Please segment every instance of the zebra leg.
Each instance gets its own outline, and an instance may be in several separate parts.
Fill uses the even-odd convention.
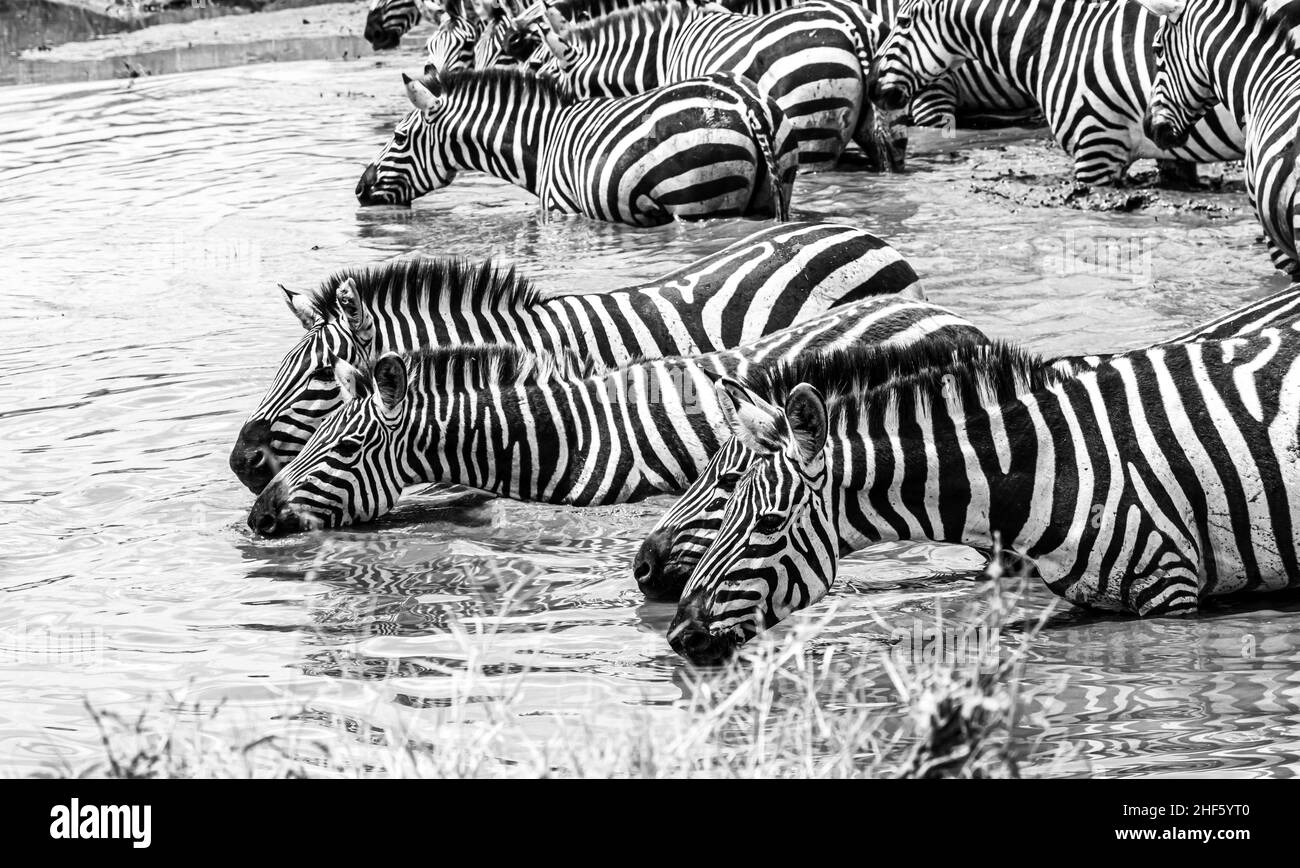
[[[863,110],[852,139],[864,154],[867,171],[896,173],[904,171],[906,150],[908,139],[907,128],[900,123],[901,117],[892,117],[864,99]]]
[[[1198,175],[1198,164],[1191,161],[1172,159],[1158,159],[1157,164],[1159,185],[1166,188],[1182,190],[1197,190],[1204,189],[1205,185],[1200,182]]]
[[[1126,170],[1129,164],[1129,150],[1123,130],[1094,128],[1080,135],[1071,151],[1074,161],[1075,180],[1081,185],[1092,186],[1119,185],[1124,179]]]

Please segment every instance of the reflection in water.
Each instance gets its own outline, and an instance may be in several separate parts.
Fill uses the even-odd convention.
[[[299,329],[274,285],[311,286],[337,267],[419,252],[509,259],[546,286],[597,290],[649,278],[745,236],[756,226],[733,220],[638,231],[567,216],[540,221],[527,193],[473,174],[409,209],[357,209],[352,184],[406,109],[396,78],[398,61],[282,64],[121,82],[0,89],[0,223],[13,228],[0,252],[5,317],[0,318],[0,632],[67,639],[73,652],[61,659],[0,658],[0,749],[14,771],[87,763],[99,750],[81,700],[125,709],[172,690],[191,702],[224,699],[259,733],[300,725],[345,744],[396,718],[417,729],[439,708],[470,718],[504,695],[532,728],[569,716],[599,731],[680,716],[686,674],[662,638],[673,609],[641,599],[626,565],[667,500],[588,510],[421,493],[377,525],[276,541],[252,540],[243,525],[250,498],[225,467],[230,440]],[[876,177],[830,173],[799,181],[797,216],[853,220],[887,237],[913,259],[935,301],[956,308],[998,336],[1019,337],[1050,353],[1130,347],[1170,334],[1278,285],[1248,217],[1205,225],[1176,218],[1020,209],[962,194],[972,164],[953,149],[974,146],[988,160],[1011,139],[986,133],[919,146],[912,175]],[[1297,762],[1295,604],[1279,598],[1217,610],[1196,621],[1143,623],[1061,614],[1036,649],[1029,675],[1059,739],[1079,742],[1092,768],[1112,775],[1220,770],[1285,773]],[[839,593],[806,613],[804,622],[830,618],[814,645],[836,649],[844,666],[889,649],[892,630],[913,630],[976,599],[978,558],[964,549],[926,545],[884,545],[846,561]],[[1140,234],[1155,283],[1124,274],[1052,273],[1042,261],[1047,242],[1102,231]],[[893,691],[883,673],[848,696],[832,683],[822,701],[891,707]],[[469,689],[454,677],[472,664],[487,675]],[[456,634],[462,630],[480,635],[471,652]]]

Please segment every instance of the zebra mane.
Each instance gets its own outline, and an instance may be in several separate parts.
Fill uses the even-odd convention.
[[[539,76],[531,71],[515,67],[496,66],[484,69],[467,69],[447,71],[423,76],[422,81],[435,93],[457,91],[471,93],[474,104],[496,104],[494,96],[521,93],[525,97],[535,94],[558,101],[565,106],[575,101],[551,76]]]
[[[338,316],[337,292],[339,285],[351,277],[357,294],[364,306],[409,309],[436,309],[446,301],[451,308],[466,307],[484,310],[494,308],[527,308],[539,302],[542,292],[528,279],[517,274],[513,266],[503,269],[489,260],[476,264],[463,259],[451,258],[414,257],[373,265],[341,269],[325,280],[311,299],[315,312],[326,322]]]
[[[605,372],[600,363],[567,348],[556,351],[535,351],[508,344],[489,343],[431,347],[402,354],[410,376],[422,382],[460,381],[470,383],[479,388],[545,383],[560,380],[580,380]],[[367,379],[371,378],[374,361],[358,368]]]
[[[826,400],[830,418],[855,427],[866,415],[885,411],[904,395],[935,395],[946,380],[959,388],[972,388],[996,395],[1007,395],[1040,389],[1069,377],[1070,372],[1053,367],[1053,362],[1014,344],[998,340],[984,345],[968,340],[927,340],[902,347],[867,345],[809,353],[796,358],[751,368],[744,379],[746,385],[771,403],[782,406],[794,387],[806,383],[817,389]]]

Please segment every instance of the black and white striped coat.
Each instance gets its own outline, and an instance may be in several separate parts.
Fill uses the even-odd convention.
[[[1247,193],[1262,224],[1273,264],[1295,280],[1300,280],[1300,256],[1297,252],[1295,212],[1297,180],[1295,155],[1300,115],[1300,59],[1290,50],[1287,27],[1275,24],[1246,0],[1194,0],[1177,2],[1142,0],[1150,8],[1171,11],[1160,27],[1159,71],[1155,80],[1148,127],[1157,144],[1173,147],[1182,143],[1213,104],[1245,128],[1245,180]]]
[[[748,471],[728,503],[717,536],[688,581],[669,639],[680,652],[698,660],[715,659],[752,635],[827,593],[841,554],[886,539],[926,539],[1000,550],[1003,565],[1030,566],[1055,593],[1076,604],[1146,616],[1193,614],[1206,596],[1295,587],[1300,579],[1300,322],[1292,318],[1243,337],[1172,344],[1111,356],[1096,367],[1069,374],[1053,363],[1005,345],[928,354],[925,345],[902,353],[852,349],[761,372],[747,385],[727,382],[737,435],[763,457]],[[863,387],[872,369],[895,369],[883,386]]]
[[[693,9],[676,2],[644,4],[554,31],[544,15],[539,23],[557,62],[546,69],[579,99],[640,94],[667,83],[686,80],[710,73],[731,72],[755,81],[761,91],[775,100],[797,132],[801,166],[816,168],[830,167],[855,134],[860,144],[870,144],[870,129],[859,131],[859,120],[865,100],[865,78],[871,49],[863,44],[855,23],[839,9],[825,4],[803,4],[759,17]]]
[[[482,170],[537,194],[542,208],[639,226],[659,225],[673,220],[725,216],[786,216],[797,167],[797,143],[792,129],[779,107],[748,80],[726,73],[670,84],[634,97],[574,102],[549,81],[523,71],[495,69],[428,76],[421,81],[406,78],[407,93],[416,107],[398,126],[376,162],[367,167],[355,190],[361,204],[403,204],[450,183],[460,169]]]
[[[699,356],[646,361],[583,377],[548,357],[542,359],[507,346],[443,348],[412,356],[383,355],[368,378],[343,369],[338,374],[355,396],[323,423],[302,451],[262,490],[248,520],[258,533],[275,534],[369,520],[390,510],[405,487],[423,482],[455,483],[522,500],[588,505],[634,501],[656,492],[677,491],[693,480],[719,446],[725,427],[711,384],[718,376],[742,374],[757,362],[794,358],[829,347],[883,343],[908,345],[927,340],[983,337],[972,325],[949,312],[917,299],[883,296],[849,304],[736,349]]]
[[[633,576],[649,598],[677,600],[700,559],[717,538],[727,503],[741,480],[758,459],[740,438],[733,437],[724,444],[695,482],[667,509],[640,548],[633,562]],[[1157,347],[1200,341],[1224,340],[1253,336],[1268,328],[1284,325],[1300,317],[1300,287],[1279,292],[1239,307],[1191,330],[1162,341]],[[1073,374],[1095,367],[1110,359],[1111,355],[1083,355],[1057,359],[1052,363],[1059,372]],[[864,378],[858,385],[866,387],[878,384]]]
[[[548,352],[567,350],[606,366],[618,366],[639,358],[697,354],[735,347],[847,303],[899,291],[921,296],[915,272],[893,248],[863,230],[827,223],[791,223],[768,228],[647,283],[595,293],[544,294],[532,283],[488,262],[477,265],[442,259],[413,259],[337,272],[315,291],[285,291],[287,303],[305,331],[280,362],[269,386],[241,429],[228,461],[233,471],[254,493],[261,490],[279,468],[292,459],[341,399],[332,369],[339,360],[359,367],[388,352],[408,352],[431,346],[491,342]]]
[[[1147,156],[1207,163],[1241,158],[1244,134],[1229,112],[1220,108],[1196,125],[1185,145],[1160,151],[1143,133],[1143,122],[1155,79],[1154,33],[1158,19],[1134,3],[1087,0],[905,0],[899,22],[883,45],[873,94],[879,106],[900,108],[918,88],[938,78],[966,58],[973,58],[1034,94],[1058,143],[1073,157],[1076,180],[1086,184],[1116,183],[1134,159]]]

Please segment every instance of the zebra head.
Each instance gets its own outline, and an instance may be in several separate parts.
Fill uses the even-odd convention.
[[[402,356],[391,353],[383,355],[366,374],[344,361],[337,362],[334,375],[344,404],[319,427],[296,458],[278,472],[257,497],[248,517],[249,528],[263,536],[276,536],[372,520],[392,509],[406,483],[402,450],[409,437],[407,405],[408,371]]]
[[[952,34],[960,20],[955,14],[957,3],[947,3],[942,0],[902,0],[896,17],[888,35],[880,47],[871,77],[868,96],[877,107],[890,111],[902,110],[920,89],[940,78],[965,58]]]
[[[725,508],[736,487],[754,461],[755,455],[738,437],[731,437],[712,457],[701,474],[665,513],[638,550],[633,562],[633,576],[647,598],[657,600],[677,600],[696,565],[716,537]],[[719,390],[719,405],[728,420],[734,415],[733,405],[724,390]]]
[[[755,634],[824,596],[834,578],[839,548],[831,514],[830,478],[825,452],[828,428],[827,404],[819,391],[804,382],[790,391],[782,410],[772,407],[735,381],[726,379],[719,382],[734,406],[733,434],[758,455],[725,507],[716,540],[699,561],[686,587],[667,636],[673,649],[696,664],[718,663]]]
[[[440,134],[440,121],[447,112],[447,98],[442,94],[439,76],[425,76],[421,81],[402,75],[408,97],[416,108],[395,126],[392,137],[375,162],[367,166],[355,190],[360,205],[409,205],[412,200],[451,183],[458,172],[448,156],[446,137]]]
[[[426,55],[425,73],[436,73],[474,67],[476,46],[484,30],[484,24],[476,14],[466,9],[464,0],[444,0],[444,11],[437,29],[429,38],[426,44]]]
[[[320,421],[341,403],[340,391],[335,379],[335,363],[341,360],[359,365],[370,358],[375,338],[374,319],[357,296],[355,283],[349,276],[317,293],[301,292],[282,288],[289,306],[306,332],[284,357],[265,396],[242,427],[228,461],[238,479],[255,493],[260,492],[284,464],[292,460],[311,436]]]
[[[421,20],[421,12],[417,0],[372,0],[365,23],[364,37],[375,51],[392,49],[398,46],[402,36]]]
[[[1160,148],[1173,148],[1185,144],[1191,129],[1217,101],[1206,53],[1193,45],[1192,23],[1184,20],[1184,2],[1180,0],[1137,0],[1142,6],[1160,18],[1153,47],[1156,60],[1156,72],[1150,101],[1143,123],[1144,133]]]

